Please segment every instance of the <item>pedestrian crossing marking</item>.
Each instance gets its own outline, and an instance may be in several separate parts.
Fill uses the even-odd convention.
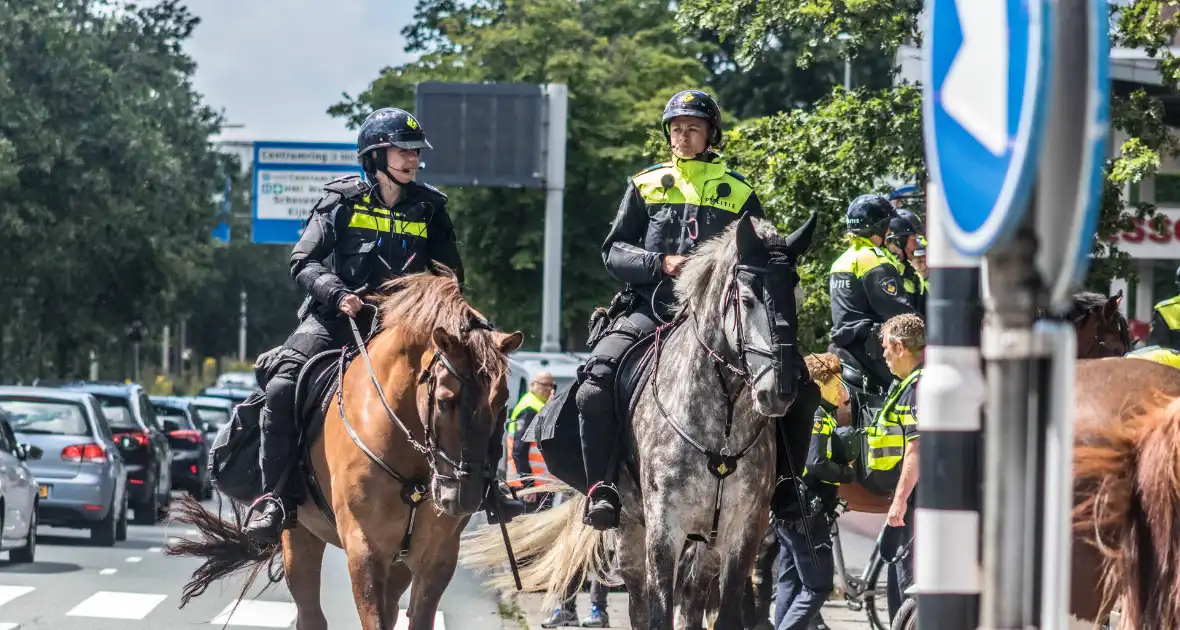
[[[0,585],[0,605],[5,604],[15,599],[31,592],[35,590],[35,587],[23,586],[14,586]]]
[[[401,609],[399,615],[397,623],[394,626],[394,630],[408,630],[409,619],[407,615],[407,609]],[[435,613],[434,630],[445,630],[446,626],[444,620],[443,614],[441,611]]]
[[[141,620],[166,599],[167,595],[155,594],[99,591],[76,606],[66,614],[67,616],[101,618]]]
[[[297,611],[295,603],[251,600],[239,600],[230,603],[226,608],[209,623],[213,625],[221,626],[225,625],[273,628],[288,628],[296,621]]]

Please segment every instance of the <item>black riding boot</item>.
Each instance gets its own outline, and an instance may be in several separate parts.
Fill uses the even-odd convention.
[[[607,481],[612,472],[618,436],[617,421],[612,393],[595,378],[587,378],[579,387],[577,394],[582,449],[587,481],[590,485],[587,509],[583,519],[583,523],[601,531],[617,527],[620,498],[616,487]]]
[[[260,453],[260,463],[263,485],[263,494],[255,503],[255,517],[244,527],[244,533],[260,548],[278,543],[284,527],[294,522],[296,503],[293,492],[296,486],[288,469],[294,470],[296,441],[294,409],[294,383],[284,375],[275,376],[267,385],[267,405],[262,412],[261,423],[262,439]]]

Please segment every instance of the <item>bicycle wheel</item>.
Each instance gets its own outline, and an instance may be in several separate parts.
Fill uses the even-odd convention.
[[[890,630],[888,608],[887,563],[874,551],[868,568],[864,574],[864,590],[862,597],[865,612],[872,630]]]
[[[917,626],[917,602],[916,598],[910,597],[903,602],[893,623],[889,630],[916,630]]]

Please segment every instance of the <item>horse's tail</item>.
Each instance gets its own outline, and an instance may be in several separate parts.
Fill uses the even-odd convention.
[[[223,578],[247,569],[251,571],[242,591],[242,599],[253,584],[264,567],[270,567],[269,581],[273,583],[281,579],[282,571],[280,563],[277,574],[273,572],[274,560],[280,557],[281,545],[275,545],[266,549],[258,549],[242,532],[242,526],[245,519],[244,508],[234,503],[232,508],[233,521],[223,520],[219,515],[208,510],[196,499],[186,494],[181,500],[172,521],[189,524],[199,529],[200,535],[197,539],[184,538],[172,539],[165,548],[165,554],[172,556],[188,556],[202,558],[206,561],[194,571],[190,580],[183,588],[180,605],[181,609],[194,597],[201,595],[213,583]]]
[[[1180,400],[1149,396],[1119,421],[1079,436],[1081,444],[1075,447],[1075,487],[1079,499],[1074,511],[1074,530],[1103,554],[1102,589],[1107,594],[1102,609],[1109,610],[1122,595],[1122,628],[1160,630],[1180,627],[1180,457]]]
[[[586,506],[586,498],[566,486],[545,485],[542,491],[566,494],[570,499],[556,507],[515,518],[507,527],[517,562],[523,591],[528,592],[542,591],[547,594],[543,606],[547,609],[558,607],[570,582],[580,584],[590,575],[607,576],[609,564],[602,553],[604,534],[582,523],[582,516]],[[505,591],[515,589],[515,583],[508,569],[508,559],[499,524],[483,526],[465,537],[461,561],[465,566],[491,575],[489,584]],[[521,494],[542,490],[538,487]]]

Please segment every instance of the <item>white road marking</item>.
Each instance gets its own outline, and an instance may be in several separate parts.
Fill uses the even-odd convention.
[[[163,548],[161,547],[151,547],[146,550],[151,553],[156,553],[161,552]]]
[[[19,630],[21,624],[17,623],[11,623],[5,622],[0,624],[0,630]]]
[[[99,591],[67,612],[66,616],[120,619],[141,620],[166,599],[167,595],[155,594]]]
[[[237,600],[229,605],[209,623],[213,625],[246,626],[272,628],[289,628],[296,621],[297,609],[294,603],[251,600]]]
[[[399,615],[398,620],[394,626],[394,630],[408,630],[409,619],[407,615],[407,609],[401,609]],[[434,628],[437,630],[445,630],[446,626],[444,620],[443,613],[440,611],[435,614]]]
[[[0,586],[0,605],[5,604],[19,597],[29,593],[35,590],[35,587],[21,586]]]
[[[137,563],[141,562],[143,558],[141,557],[134,556],[126,558],[126,562],[129,563]]]
[[[99,573],[101,575],[112,575],[116,573],[117,573],[117,569],[113,568],[104,568],[106,569],[102,569]]]

